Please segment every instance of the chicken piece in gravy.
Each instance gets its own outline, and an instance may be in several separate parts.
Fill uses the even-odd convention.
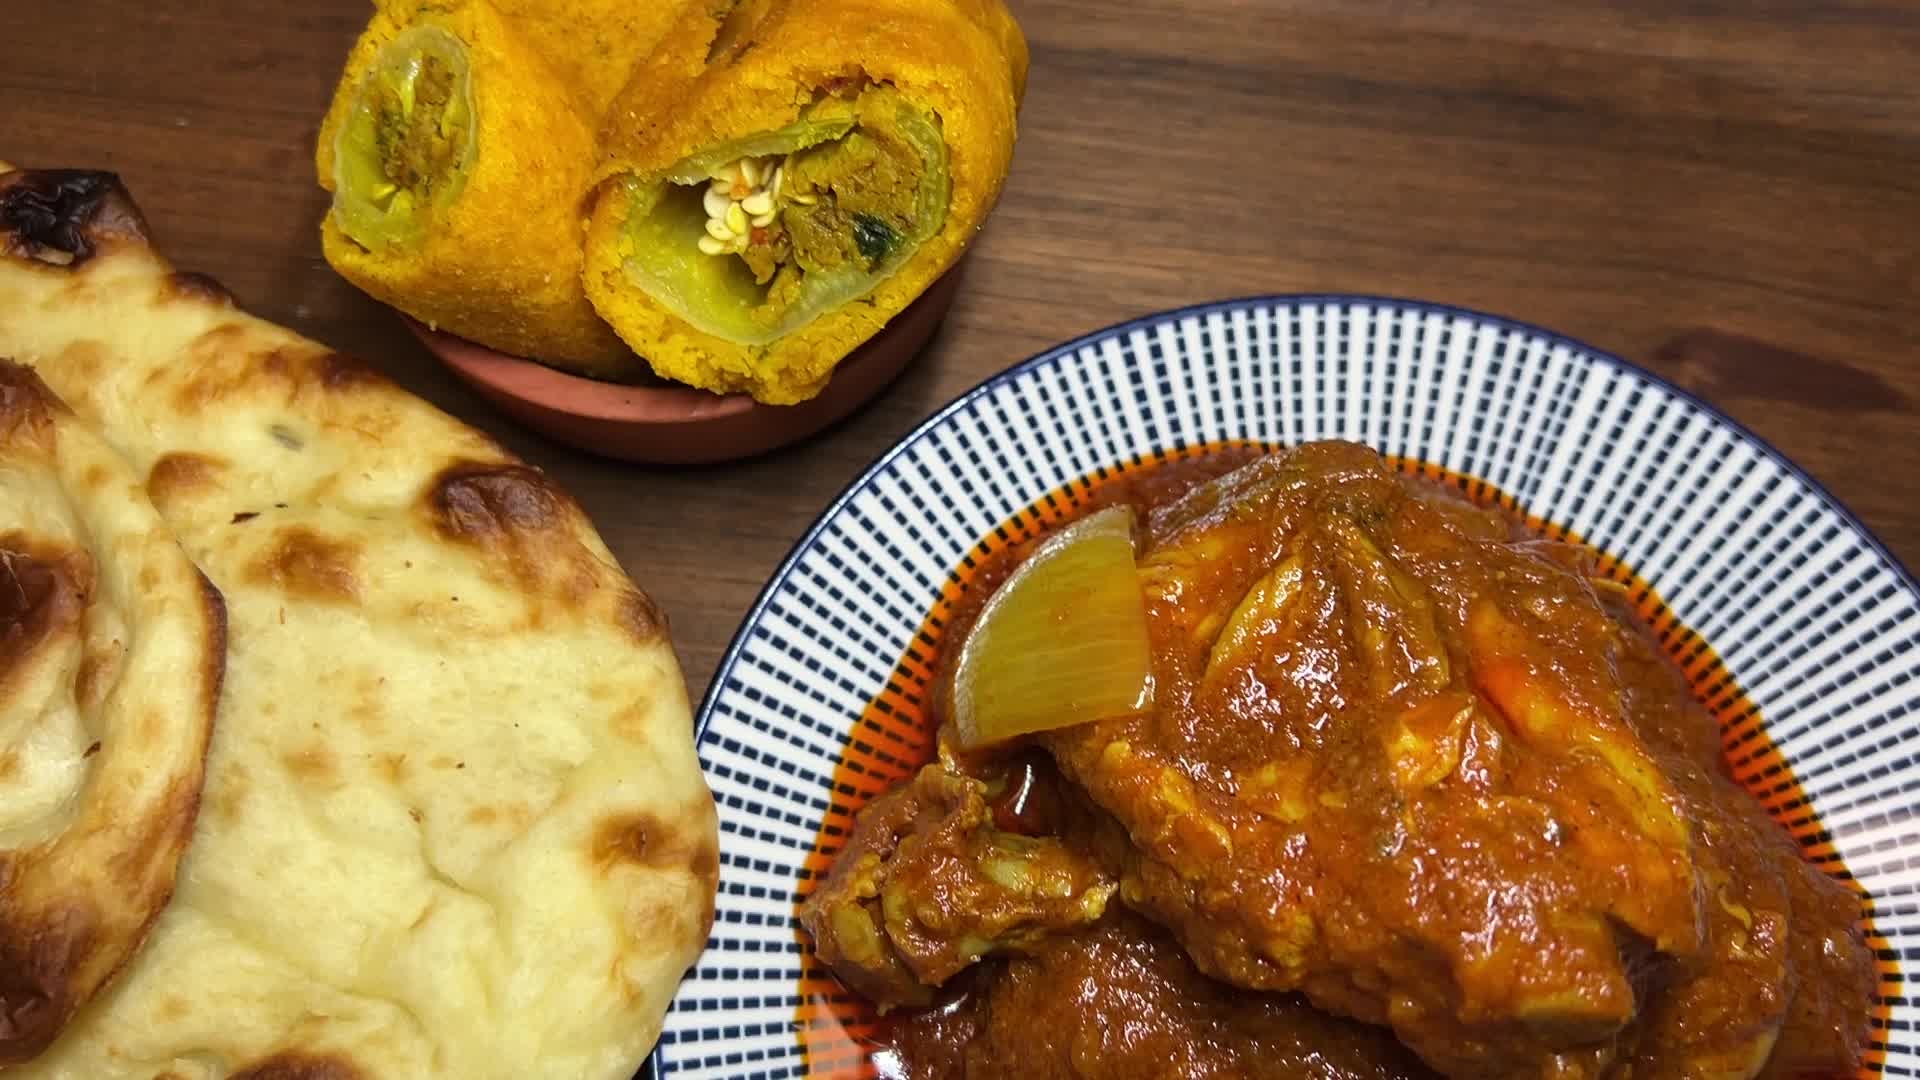
[[[1148,611],[1156,698],[1148,711],[1050,731],[984,754],[945,750],[918,780],[867,810],[833,872],[801,911],[823,957],[850,985],[885,1007],[926,1005],[935,989],[985,959],[977,1014],[1014,1049],[1134,1021],[1117,997],[1073,993],[1069,968],[1119,956],[1146,957],[1163,934],[1198,972],[1154,984],[1193,1001],[1163,1010],[1162,1038],[1190,1040],[1189,1061],[1202,1061],[1245,1002],[1310,1001],[1332,1047],[1347,1045],[1354,1020],[1407,1049],[1429,1069],[1451,1077],[1728,1078],[1847,1073],[1860,1058],[1874,982],[1855,895],[1805,862],[1792,841],[1723,770],[1716,726],[1611,587],[1590,577],[1586,550],[1546,540],[1441,486],[1396,472],[1363,446],[1323,442],[1260,458],[1224,474],[1138,499],[1137,575]],[[1039,755],[1049,814],[1010,830],[991,811],[1020,754]],[[1276,1022],[1270,1058],[1282,1061],[1297,1025]],[[980,1049],[942,1076],[979,1075]],[[1203,1071],[1165,1075],[1323,1075]]]

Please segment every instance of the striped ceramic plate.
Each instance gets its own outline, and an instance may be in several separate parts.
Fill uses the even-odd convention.
[[[1633,366],[1547,331],[1464,311],[1396,300],[1325,296],[1232,301],[1146,318],[1066,344],[997,376],[934,416],[879,460],[820,517],[767,586],[729,649],[700,713],[700,753],[721,809],[722,870],[713,938],[676,998],[652,1066],[664,1077],[786,1078],[827,1073],[821,1020],[847,1014],[794,930],[793,905],[821,864],[814,845],[845,823],[846,810],[912,766],[917,749],[909,715],[960,566],[1065,509],[1088,477],[1228,440],[1286,444],[1337,436],[1484,482],[1559,529],[1572,530],[1641,573],[1681,621],[1711,643],[1717,679],[1697,684],[1730,726],[1731,759],[1830,870],[1851,872],[1873,900],[1885,998],[1875,1037],[1884,1073],[1910,1076],[1920,1065],[1919,1009],[1903,993],[1903,970],[1920,962],[1920,740],[1920,593],[1911,577],[1848,511],[1778,452],[1712,408]],[[1713,656],[1688,637],[1667,635],[1684,661]],[[1775,747],[1798,779],[1779,773]]]

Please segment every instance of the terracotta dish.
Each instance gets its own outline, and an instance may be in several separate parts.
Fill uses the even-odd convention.
[[[571,375],[522,358],[506,355],[407,319],[410,330],[462,380],[515,420],[559,442],[589,452],[629,461],[662,464],[701,464],[746,458],[798,441],[847,416],[889,384],[931,338],[952,302],[962,271],[958,267],[940,278],[875,336],[842,361],[820,395],[791,407],[760,404],[744,393],[724,395],[662,381],[634,385],[610,383]]]

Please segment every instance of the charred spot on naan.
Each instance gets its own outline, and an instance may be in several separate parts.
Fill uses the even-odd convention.
[[[295,394],[308,386],[316,386],[329,393],[341,393],[364,387],[391,387],[391,383],[372,366],[359,358],[302,341],[297,343],[276,345],[262,353],[257,360],[260,370],[286,383]]]
[[[249,583],[270,587],[290,596],[313,601],[350,604],[360,602],[362,588],[359,566],[360,548],[349,541],[329,538],[306,526],[281,527],[265,550],[251,562],[245,574]]]
[[[701,845],[689,863],[689,871],[695,878],[703,883],[708,894],[712,894],[717,887],[719,866],[717,842],[709,842]],[[710,914],[707,922],[711,922]]]
[[[717,877],[717,849],[709,831],[698,827],[700,816],[671,820],[648,812],[621,812],[602,819],[594,830],[590,850],[593,861],[604,873],[625,864],[656,869],[685,868],[697,878]]]
[[[291,407],[310,394],[325,397],[363,391],[396,392],[394,384],[372,366],[355,357],[298,338],[263,337],[258,326],[238,319],[208,328],[187,345],[183,378],[178,371],[157,368],[148,378],[155,383],[170,383],[172,405],[190,415],[227,402],[262,399],[262,387],[276,387],[284,394],[278,402]],[[323,418],[325,414],[305,409],[310,417]]]
[[[205,493],[218,488],[220,475],[227,467],[225,462],[208,455],[183,451],[164,453],[150,469],[146,487],[149,497],[164,513],[182,496]]]
[[[123,240],[146,244],[148,235],[147,225],[115,173],[99,171],[71,170],[20,170],[0,174],[0,255],[65,269],[79,268],[103,249]]]
[[[319,384],[328,391],[341,392],[362,387],[391,387],[391,381],[371,365],[355,356],[327,350],[311,362],[311,368],[317,375]]]
[[[460,463],[443,470],[428,491],[427,502],[434,529],[444,538],[488,551],[504,551],[515,557],[524,554],[530,538],[558,532],[580,511],[541,471],[522,464]]]
[[[67,345],[58,352],[48,365],[68,373],[72,386],[98,386],[106,380],[113,360],[111,351],[106,343],[96,339],[82,339]]]
[[[155,366],[145,372],[142,393],[150,396],[170,386],[172,408],[187,415],[196,415],[208,405],[224,398],[228,388],[239,384],[238,374],[222,358],[240,345],[241,327],[236,323],[225,323],[199,334],[184,351],[184,364]]]
[[[276,376],[281,381],[290,380],[294,371],[285,350],[277,349],[257,357],[252,354],[258,332],[241,321],[228,321],[201,332],[186,348],[185,362],[178,371],[158,367],[148,376],[151,382],[175,381],[171,404],[184,415],[194,415],[220,404],[258,396],[260,375]],[[180,370],[188,373],[185,378],[178,378]]]
[[[646,624],[658,624],[659,616],[614,567],[602,562],[580,542],[579,529],[586,519],[577,504],[538,470],[521,464],[463,462],[444,468],[423,496],[422,509],[438,536],[475,552],[504,584],[515,588],[526,597],[537,625],[551,606],[569,614],[585,614],[598,609],[604,617],[630,632]]]
[[[684,906],[664,906],[639,915],[644,922],[693,923],[696,936],[704,940],[711,928],[718,877],[718,848],[713,828],[714,814],[709,802],[671,820],[647,812],[622,812],[605,817],[594,829],[589,848],[590,861],[601,874],[611,876],[623,868],[685,873],[701,900],[700,911],[689,919]]]
[[[642,813],[612,817],[602,821],[595,829],[592,847],[593,860],[603,871],[622,864],[634,864],[646,866],[669,865],[685,859],[684,846],[672,825],[655,816]]]
[[[77,634],[95,584],[93,559],[83,550],[64,547],[57,548],[17,532],[0,533],[0,691],[4,689],[56,639]]]
[[[333,754],[324,744],[315,743],[282,755],[281,763],[288,775],[305,787],[312,789],[330,790],[341,787],[345,782],[340,770],[340,765]]]
[[[98,916],[89,905],[75,903],[56,913],[34,913],[30,920],[8,909],[13,905],[0,903],[0,1067],[29,1061],[50,1045],[77,1004],[70,976],[78,962],[87,955],[97,931]],[[0,890],[4,890],[16,873],[12,857],[0,857]]]
[[[296,1051],[283,1051],[232,1074],[228,1080],[366,1080],[368,1074],[350,1059],[334,1054],[314,1054]]]
[[[638,644],[646,645],[667,639],[669,632],[666,615],[646,593],[635,587],[625,592],[617,602],[615,612],[616,622]]]
[[[0,360],[0,440],[10,444],[22,439],[31,440],[33,446],[43,452],[51,451],[52,425],[55,416],[68,414],[68,408],[45,384],[33,370],[10,360]]]
[[[233,308],[237,306],[233,294],[218,281],[207,274],[190,271],[175,271],[162,280],[160,288],[160,298],[163,303],[178,302],[196,305],[207,305],[223,308]]]
[[[650,597],[582,544],[577,531],[586,518],[579,506],[538,470],[521,464],[461,462],[442,470],[423,496],[422,509],[438,536],[477,552],[505,583],[513,585],[529,599],[537,624],[547,603],[569,614],[590,614],[606,619],[637,645],[651,646],[667,640],[667,618]]]

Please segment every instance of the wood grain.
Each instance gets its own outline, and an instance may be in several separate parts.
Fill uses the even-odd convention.
[[[431,400],[497,435],[578,493],[623,561],[667,610],[696,695],[759,587],[814,515],[887,444],[977,380],[1060,340],[1155,309],[1260,292],[1352,290],[1442,300],[1540,323],[1642,362],[1718,404],[1814,473],[1906,562],[1920,565],[1920,145],[1920,5],[1866,0],[1640,0],[1605,5],[1549,0],[1014,0],[1033,44],[1033,69],[1015,169],[945,329],[909,373],[863,413],[812,441],[763,460],[703,469],[646,469],[593,460],[516,431],[441,373],[391,316],[339,280],[319,258],[316,226],[326,204],[312,177],[310,146],[348,45],[370,11],[364,0],[207,0],[194,6],[115,0],[25,0],[0,6],[0,156],[24,165],[111,168],[123,174],[176,262],[221,278],[254,311],[372,360]]]

